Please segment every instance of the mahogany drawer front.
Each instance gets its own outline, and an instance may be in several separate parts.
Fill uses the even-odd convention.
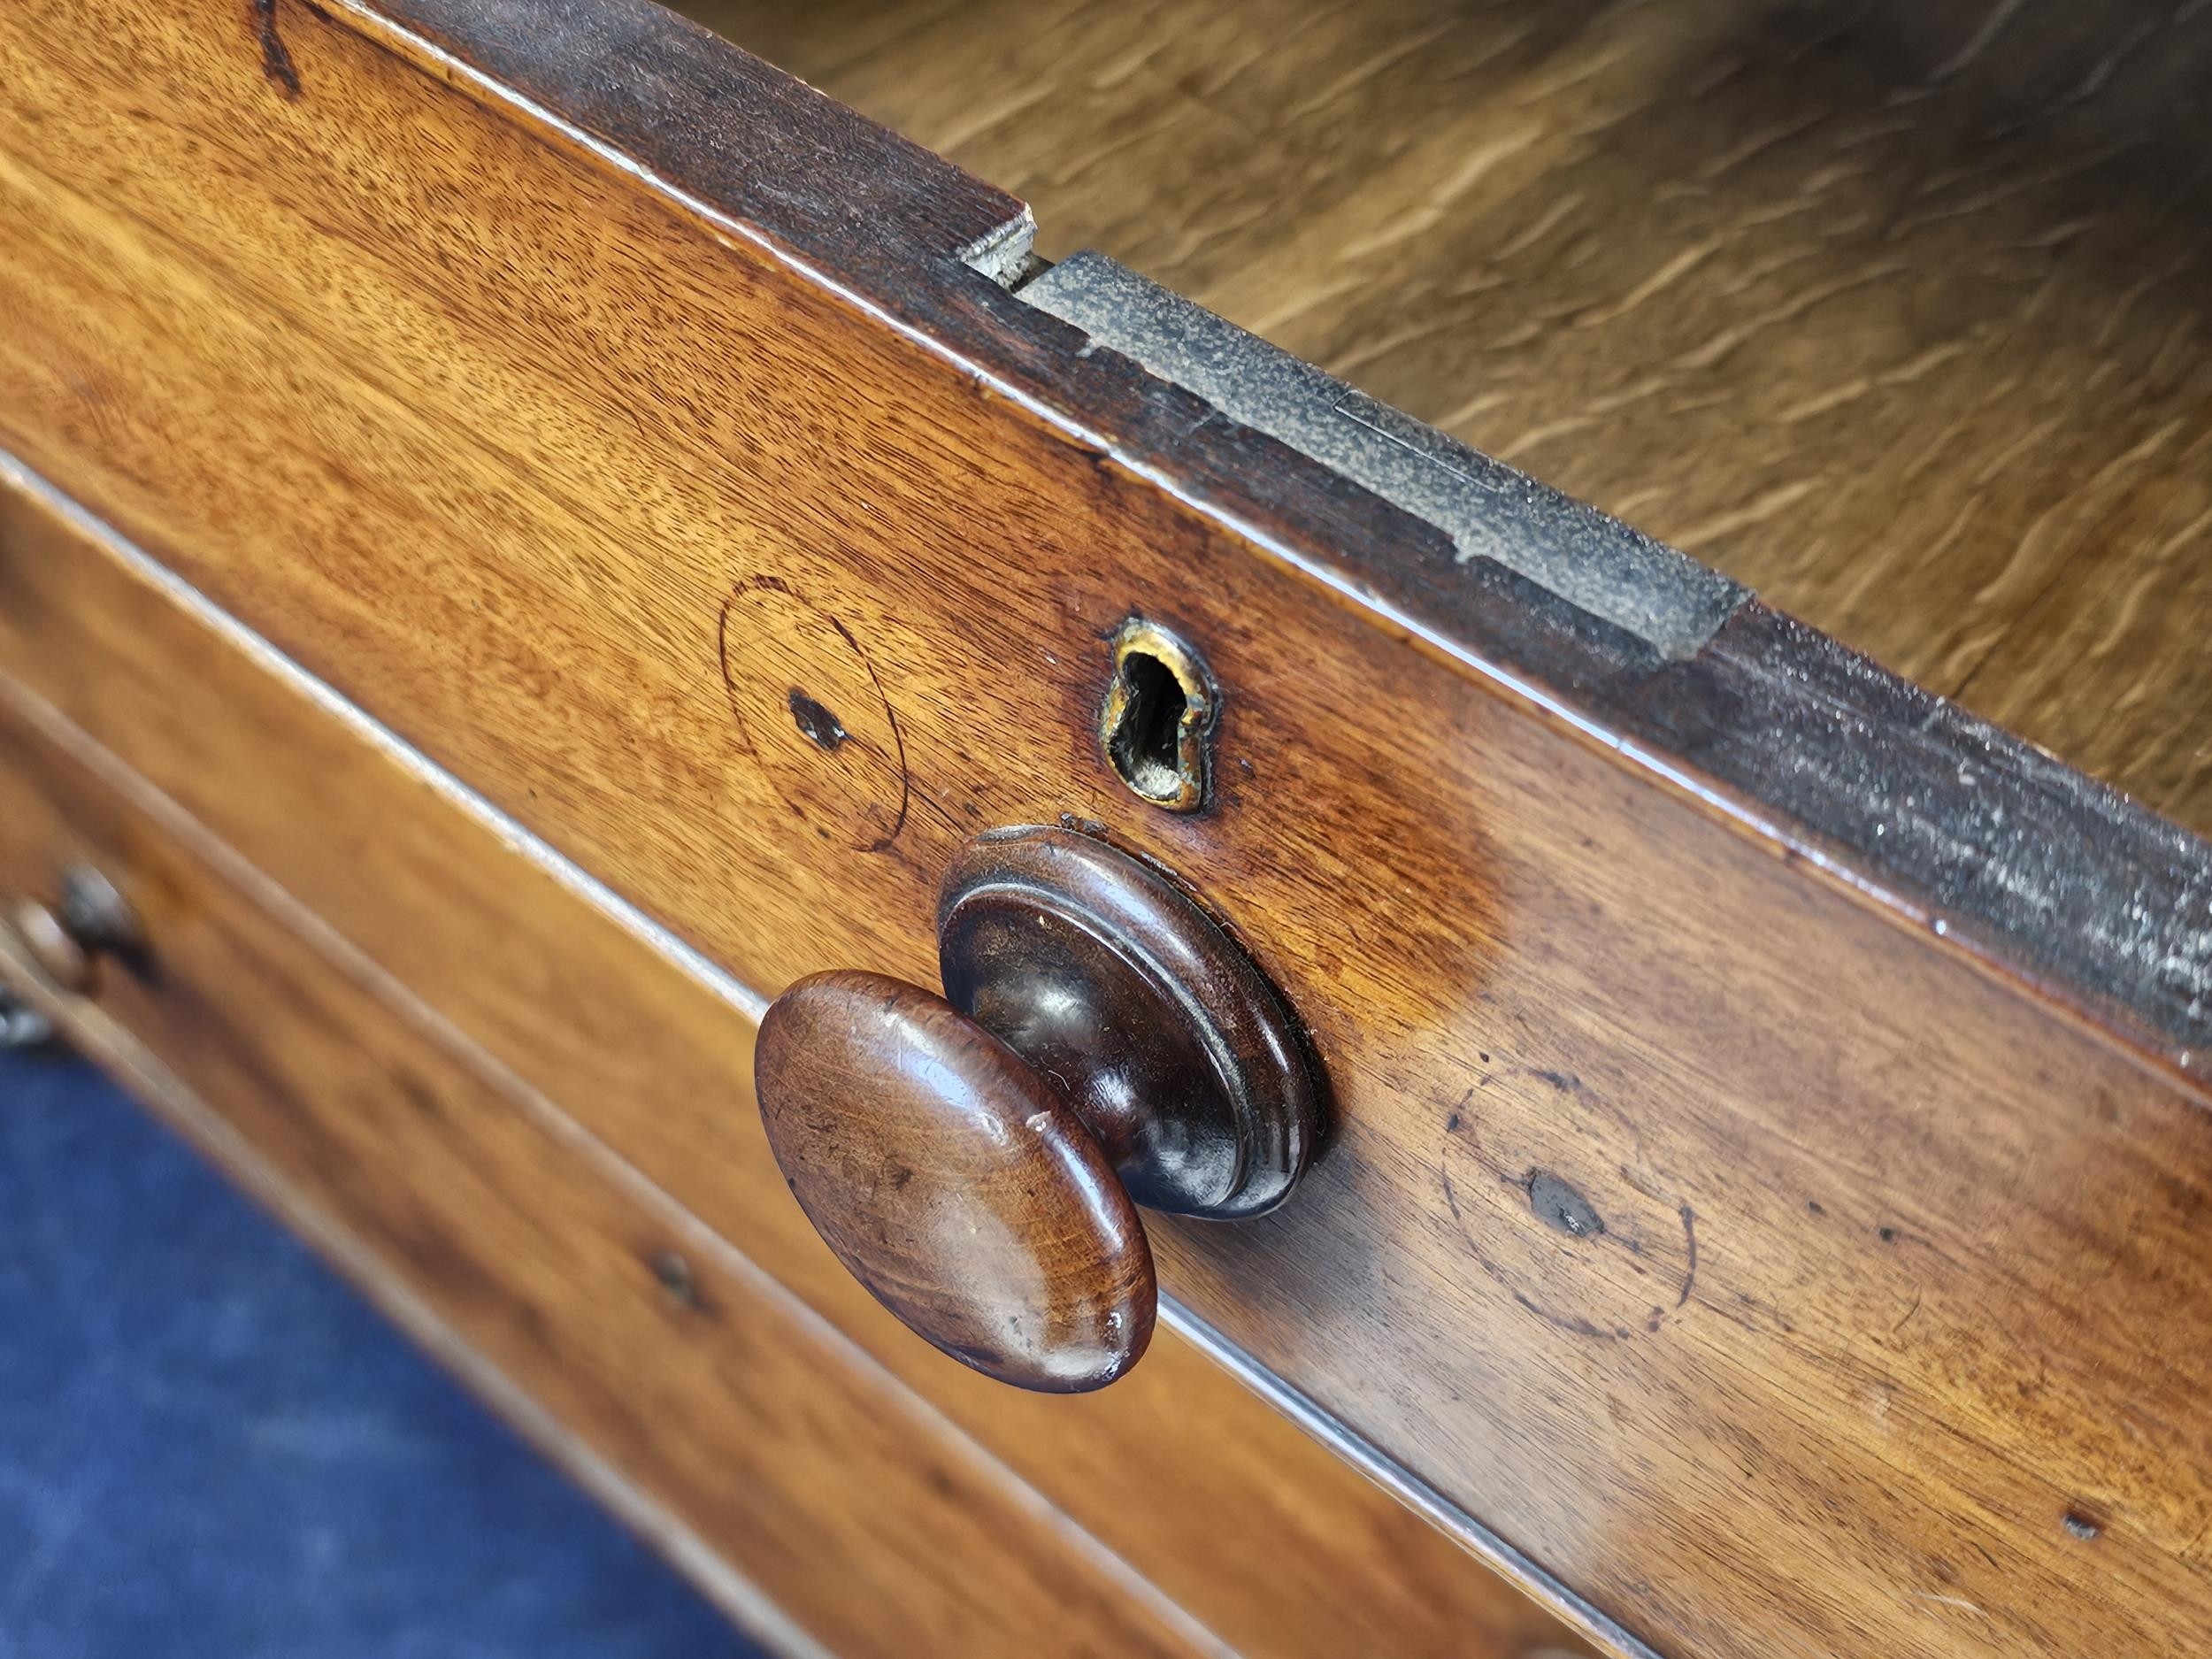
[[[319,1241],[385,1305],[477,1379],[511,1379],[493,1395],[663,1541],[770,1641],[795,1651],[910,1654],[917,1640],[940,1650],[1033,1653],[1042,1640],[1094,1655],[1211,1653],[1217,1645],[1133,1575],[1079,1536],[1040,1523],[1038,1501],[927,1409],[675,1209],[612,1174],[606,1160],[441,1048],[194,850],[9,706],[0,713],[0,876],[12,893],[46,893],[65,864],[84,860],[116,881],[142,918],[151,948],[141,970],[103,962],[93,1002],[56,995],[12,934],[0,941],[0,979],[12,983]],[[733,1588],[733,1563],[760,1589]]]
[[[2202,1544],[2212,1502],[2200,1386],[2212,1310],[2201,1224],[2212,1132],[2166,1003],[2123,1019],[2108,987],[2015,950],[1996,923],[1750,796],[1730,746],[1800,641],[1753,606],[1689,664],[1661,664],[1417,541],[1404,523],[1036,315],[963,260],[1015,207],[641,7],[593,8],[600,32],[512,34],[515,7],[276,6],[285,75],[227,18],[109,2],[101,46],[40,6],[0,35],[26,118],[0,127],[20,242],[0,253],[0,288],[26,320],[0,347],[0,440],[155,549],[189,581],[762,995],[816,968],[864,965],[926,979],[935,877],[972,829],[1077,815],[1167,864],[1225,910],[1307,1020],[1335,1091],[1336,1141],[1291,1207],[1251,1227],[1156,1233],[1168,1291],[1483,1548],[1521,1552],[1640,1640],[1679,1654],[2185,1651],[2212,1625]],[[1215,810],[1177,818],[1135,803],[1094,747],[1108,634],[1132,614],[1167,619],[1203,649],[1225,696]],[[1926,712],[1892,770],[1938,780],[1969,739],[1981,764],[2028,770],[2013,752],[1841,669],[1805,703],[1840,725]],[[800,155],[835,157],[867,196],[856,240],[777,194]],[[783,706],[802,687],[868,741],[825,751]],[[1532,1201],[1542,1173],[1575,1190],[1605,1230],[1563,1228]],[[542,119],[547,107],[647,169],[696,171],[665,190]],[[1398,575],[1324,557],[1371,541],[1404,548]],[[624,75],[573,88],[559,72],[598,50]],[[2155,831],[2104,805],[2119,856]],[[649,1170],[643,1119],[611,1143]],[[703,78],[751,125],[689,96]]]
[[[931,1355],[838,1268],[783,1193],[752,1102],[753,1012],[522,849],[487,818],[265,650],[194,604],[170,578],[19,477],[0,491],[0,559],[11,600],[0,622],[0,677],[92,737],[311,912],[511,1080],[505,1091],[480,1086],[483,1113],[520,1112],[517,1094],[607,1152],[571,1179],[653,1184],[678,1248],[701,1229],[787,1287],[1232,1647],[1249,1654],[1332,1655],[1358,1649],[1505,1659],[1588,1652],[1581,1640],[1171,1333],[1162,1332],[1143,1368],[1107,1394],[1072,1401],[1017,1395]],[[49,887],[76,829],[66,790],[24,819],[52,830],[0,892]],[[344,1155],[403,1187],[413,1153],[394,1135],[349,1144]],[[915,1548],[957,1582],[968,1574],[972,1537],[922,1525]],[[730,1431],[777,1432],[782,1417],[741,1395],[718,1410]],[[479,1171],[526,1202],[536,1176],[493,1148]],[[703,1546],[751,1572],[749,1538],[696,1521]],[[847,1466],[807,1478],[864,1494],[872,1452],[854,1447]],[[787,1612],[840,1651],[849,1640],[799,1594]],[[257,1031],[257,1002],[245,986],[220,1009],[230,1027]],[[870,1542],[859,1534],[839,1548],[844,1571],[868,1576]],[[1018,1647],[1036,1634],[1011,1602],[999,1635]],[[16,781],[16,795],[52,788],[36,770]],[[974,1595],[995,1607],[986,1561]],[[995,1523],[1052,1532],[1043,1517]],[[1085,1628],[1084,1609],[1070,1602],[1067,1630]],[[652,1347],[633,1354],[641,1370],[660,1363]],[[632,1477],[657,1490],[657,1465]],[[373,1251],[394,1247],[365,1227]]]

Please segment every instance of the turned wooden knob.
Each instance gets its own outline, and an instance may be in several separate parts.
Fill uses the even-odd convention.
[[[1155,1321],[1157,1285],[1138,1206],[1220,1220],[1256,1214],[1282,1201],[1308,1164],[1319,1131],[1321,1091],[1287,1010],[1247,955],[1168,879],[1094,838],[1060,828],[1025,828],[987,834],[963,850],[946,876],[938,919],[944,996],[874,973],[833,971],[796,982],[769,1009],[755,1063],[761,1108],[772,1148],[802,1208],[845,1266],[910,1328],[946,1353],[1001,1380],[1044,1392],[1081,1392],[1110,1383],[1142,1356]]]
[[[104,954],[131,955],[141,949],[142,932],[135,911],[106,877],[88,865],[71,865],[61,873],[59,902],[52,906],[35,898],[19,898],[7,907],[6,918],[41,971],[59,988],[77,995],[90,991],[95,980],[96,958]]]

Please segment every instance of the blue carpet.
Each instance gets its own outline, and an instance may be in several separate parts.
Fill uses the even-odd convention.
[[[0,1054],[0,1659],[299,1659],[644,1658],[648,1655],[747,1655],[752,1653],[687,1586],[391,1331],[352,1291],[89,1069],[65,1057]]]

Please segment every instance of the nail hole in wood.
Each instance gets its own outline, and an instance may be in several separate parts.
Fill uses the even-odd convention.
[[[798,730],[810,741],[826,752],[833,752],[850,738],[839,718],[833,711],[799,687],[794,687],[788,691],[787,704]]]
[[[1576,1237],[1591,1237],[1603,1234],[1606,1230],[1601,1216],[1578,1188],[1549,1171],[1539,1169],[1531,1171],[1526,1184],[1532,1210],[1548,1225]]]
[[[691,1267],[684,1256],[672,1249],[657,1254],[649,1263],[652,1272],[664,1289],[673,1300],[686,1306],[695,1305],[697,1298],[696,1286]]]
[[[1112,676],[1100,718],[1101,746],[1118,776],[1138,796],[1173,811],[1195,811],[1207,802],[1214,731],[1217,722],[1218,692],[1203,661],[1184,640],[1146,618],[1132,618],[1117,631],[1112,641]]]

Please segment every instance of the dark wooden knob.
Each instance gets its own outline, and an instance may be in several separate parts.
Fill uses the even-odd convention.
[[[40,969],[57,987],[73,993],[87,993],[94,986],[96,959],[103,954],[131,955],[142,949],[142,931],[135,911],[106,877],[88,865],[69,865],[61,874],[59,902],[50,905],[34,898],[20,898],[7,907],[7,919]]]
[[[1168,879],[1094,838],[1062,829],[1025,828],[987,834],[964,849],[946,877],[938,929],[945,997],[872,972],[834,972],[799,980],[768,1010],[755,1066],[761,1107],[772,1151],[802,1207],[839,1258],[894,1314],[939,1348],[995,1378],[1035,1390],[1079,1393],[1110,1383],[1142,1356],[1157,1307],[1152,1258],[1136,1205],[1224,1220],[1261,1212],[1286,1196],[1311,1157],[1319,1128],[1321,1092],[1286,1009],[1246,954]]]
[[[834,1252],[888,1309],[941,1349],[987,1373],[1037,1388],[1067,1392],[1096,1387],[1121,1374],[1142,1352],[1154,1325],[1156,1294],[1151,1255],[1135,1210],[1093,1136],[1033,1067],[983,1028],[929,992],[877,974],[843,971],[803,979],[772,1006],[762,1030],[757,1064],[771,1142],[801,1204]]]

